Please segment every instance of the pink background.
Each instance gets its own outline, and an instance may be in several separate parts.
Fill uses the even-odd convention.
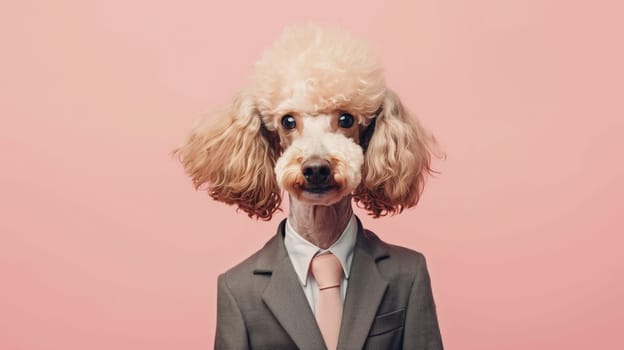
[[[0,14],[0,88],[1,100],[0,157],[0,349],[204,349],[213,347],[217,274],[251,254],[272,235],[282,214],[270,223],[253,221],[193,190],[180,165],[167,155],[203,112],[222,103],[245,84],[253,63],[285,25],[309,20],[340,25],[369,39],[379,52],[387,72],[388,83],[444,144],[449,159],[434,163],[441,174],[429,181],[419,207],[397,217],[374,220],[359,212],[365,224],[388,241],[420,250],[427,256],[444,343],[448,349],[623,349],[621,333],[624,315],[623,212],[624,89],[623,6],[616,1],[450,1],[296,2],[290,1],[141,1],[15,1],[2,4]]]

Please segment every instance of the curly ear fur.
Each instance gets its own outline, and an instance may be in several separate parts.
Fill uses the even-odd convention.
[[[434,172],[430,167],[431,153],[439,157],[444,157],[443,152],[436,153],[438,145],[434,136],[422,127],[418,121],[409,115],[394,92],[387,90],[380,113],[369,126],[369,130],[364,134],[372,134],[369,139],[362,142],[366,147],[362,181],[354,194],[355,201],[358,206],[367,210],[372,217],[377,217],[401,213],[404,209],[415,206],[418,202],[424,188],[425,176]]]
[[[274,213],[278,209],[281,202],[280,192],[274,174],[274,167],[276,159],[275,137],[265,129],[253,101],[243,93],[238,93],[227,107],[210,116],[199,121],[193,128],[185,143],[172,151],[172,155],[176,156],[183,166],[187,174],[191,177],[196,190],[206,190],[213,199],[227,203],[236,205],[250,216],[269,221]]]

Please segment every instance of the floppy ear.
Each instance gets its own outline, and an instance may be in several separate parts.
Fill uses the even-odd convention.
[[[187,174],[191,177],[196,190],[206,190],[213,199],[237,206],[252,217],[270,220],[273,214],[279,207],[281,200],[279,189],[274,174],[274,168],[276,157],[276,138],[263,126],[258,112],[251,98],[240,92],[225,108],[199,121],[192,129],[185,143],[172,151],[172,155],[176,156],[183,166]]]
[[[443,152],[438,151],[438,145],[434,136],[421,126],[419,122],[408,114],[397,95],[393,91],[387,89],[381,109],[378,115],[363,134],[371,137],[360,142],[366,147],[362,181],[354,194],[354,198],[357,205],[367,210],[372,217],[377,217],[401,213],[403,209],[415,206],[419,200],[424,187],[425,176],[434,172],[430,167],[431,153],[439,157],[444,157]]]

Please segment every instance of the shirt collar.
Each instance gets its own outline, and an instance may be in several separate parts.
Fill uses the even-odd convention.
[[[356,241],[357,227],[353,213],[348,223],[341,235],[335,243],[326,250],[320,248],[305,239],[298,234],[290,224],[288,220],[286,222],[284,243],[289,256],[293,264],[296,273],[302,285],[306,287],[309,267],[312,259],[318,253],[329,251],[337,257],[341,264],[344,272],[344,276],[348,279]]]

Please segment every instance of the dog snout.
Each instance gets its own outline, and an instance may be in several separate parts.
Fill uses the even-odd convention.
[[[302,165],[302,172],[304,177],[309,184],[313,186],[320,186],[328,184],[329,182],[332,171],[330,162],[326,160],[318,158],[314,158],[305,161]]]

